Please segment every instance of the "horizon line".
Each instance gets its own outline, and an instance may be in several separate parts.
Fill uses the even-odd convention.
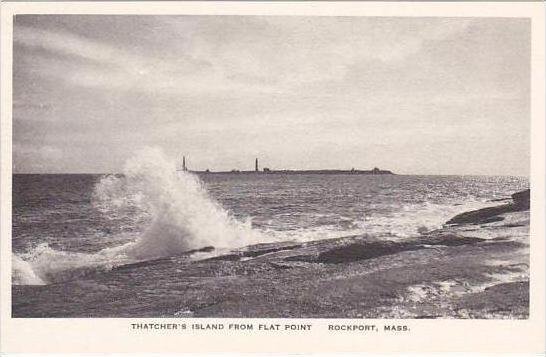
[[[369,176],[466,176],[503,177],[517,177],[530,178],[530,173],[526,175],[516,174],[488,174],[466,173],[459,174],[453,173],[400,173],[392,172],[392,175],[386,174],[366,175]],[[122,172],[12,172],[12,176],[17,175],[126,175]],[[305,170],[283,169],[281,170],[272,170],[269,174],[281,173],[288,171],[288,172],[301,171],[305,173],[306,170],[310,174],[315,174],[308,171],[343,171],[338,174],[350,174],[351,170],[337,169],[311,169]],[[235,172],[229,171],[210,171],[209,174],[221,173],[222,174],[232,174],[251,173],[268,174],[268,172],[251,170],[240,170]],[[186,172],[198,174],[207,174],[206,170],[187,170]],[[370,170],[365,170],[355,169],[355,171],[372,171]],[[182,172],[182,170],[177,169],[176,172]]]

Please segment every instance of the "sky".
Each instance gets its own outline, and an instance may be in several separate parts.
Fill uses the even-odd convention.
[[[97,173],[120,172],[126,160],[142,147],[158,147],[179,162],[184,154],[190,170],[252,170],[255,158],[270,169],[388,169],[400,174],[424,174],[529,175],[530,159],[530,20],[521,18],[423,18],[259,16],[177,16],[17,15],[14,22],[13,67],[13,166],[16,173]]]

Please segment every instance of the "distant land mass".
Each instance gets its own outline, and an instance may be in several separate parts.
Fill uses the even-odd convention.
[[[262,170],[260,170],[259,159],[255,158],[255,170],[243,170],[233,169],[229,171],[212,171],[208,169],[200,171],[196,170],[189,170],[187,167],[186,156],[183,156],[182,161],[182,167],[179,171],[186,171],[195,173],[212,174],[285,174],[346,174],[369,175],[394,175],[394,173],[388,170],[382,170],[376,167],[371,170],[360,170],[353,168],[349,170],[331,169],[305,170],[286,170],[288,169],[274,170],[264,166]]]
[[[274,170],[267,168],[262,169],[264,170],[245,170],[243,171],[235,169],[230,171],[213,171],[207,170],[201,171],[185,170],[193,173],[214,174],[288,174],[292,175],[303,174],[344,174],[367,175],[394,175],[394,173],[388,170],[383,170],[376,168],[369,170],[360,170],[354,169],[348,170],[330,169],[308,170]]]

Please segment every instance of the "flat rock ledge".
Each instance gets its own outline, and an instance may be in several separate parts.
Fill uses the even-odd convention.
[[[456,216],[445,223],[449,225],[456,224],[479,224],[490,223],[503,220],[502,214],[511,212],[524,211],[530,209],[530,189],[529,189],[512,194],[512,202],[502,205],[480,209],[463,213]]]

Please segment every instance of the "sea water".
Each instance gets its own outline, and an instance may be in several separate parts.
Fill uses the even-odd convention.
[[[107,269],[120,264],[175,255],[189,250],[212,246],[219,252],[258,243],[289,241],[307,241],[365,234],[382,239],[403,239],[439,228],[452,216],[465,211],[498,204],[491,200],[509,198],[512,193],[529,187],[528,177],[471,176],[359,175],[345,174],[206,174],[176,171],[175,162],[166,158],[159,150],[147,149],[128,161],[120,174],[89,175],[75,174],[13,175],[12,245],[13,249],[12,272],[14,284],[36,285],[58,281],[75,270]]]

